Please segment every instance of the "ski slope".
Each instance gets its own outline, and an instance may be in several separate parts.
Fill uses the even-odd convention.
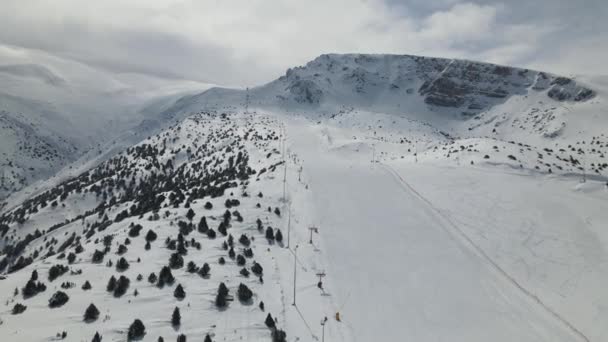
[[[302,165],[309,182],[314,202],[314,214],[322,233],[333,288],[340,289],[337,293],[342,320],[352,331],[355,341],[371,341],[381,336],[384,340],[453,341],[575,341],[581,338],[520,292],[518,288],[506,281],[454,235],[443,220],[411,191],[403,187],[396,177],[379,164],[373,165],[365,157],[357,159],[332,151],[331,138],[327,130],[293,121],[288,130],[288,140],[292,149],[303,161]]]

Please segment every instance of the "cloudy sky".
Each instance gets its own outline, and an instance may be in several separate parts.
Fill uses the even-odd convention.
[[[2,0],[0,6],[0,64],[61,62],[78,64],[112,73],[149,75],[171,79],[182,79],[226,85],[253,85],[269,81],[284,73],[286,68],[302,64],[322,53],[335,52],[394,53],[463,58],[535,68],[565,74],[608,74],[608,0],[468,0],[169,0],[104,0],[94,1],[72,0]]]

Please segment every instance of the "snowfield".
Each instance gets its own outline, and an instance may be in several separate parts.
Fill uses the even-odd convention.
[[[372,164],[370,151],[364,151],[357,156],[332,148],[327,129],[296,123],[290,130],[290,138],[299,157],[303,159],[304,172],[310,175],[310,186],[324,239],[334,280],[342,290],[339,294],[346,303],[343,310],[344,319],[360,341],[373,340],[379,332],[372,327],[382,327],[382,336],[389,340],[460,341],[504,340],[533,341],[567,341],[588,339],[568,319],[579,321],[576,312],[594,310],[596,314],[586,318],[598,322],[599,307],[593,308],[598,301],[606,302],[606,296],[595,287],[605,265],[597,259],[585,262],[583,255],[572,261],[572,253],[584,253],[592,232],[582,231],[571,237],[580,227],[560,218],[553,222],[529,222],[528,235],[523,239],[521,222],[510,222],[509,218],[525,221],[536,213],[522,215],[515,209],[499,207],[502,200],[490,200],[484,195],[491,189],[514,202],[521,196],[521,211],[530,206],[524,195],[512,188],[512,184],[535,182],[535,177],[494,172],[496,180],[455,168],[402,163]],[[532,253],[530,244],[540,244],[545,241],[539,237],[558,227],[562,230],[551,234],[556,238],[565,233],[574,241],[546,242],[553,245],[533,249],[558,260],[546,259]],[[545,192],[532,197],[549,213],[570,203],[571,197],[560,201]],[[530,276],[544,278],[553,272],[563,283],[542,282],[534,284],[534,297],[518,281],[532,287]],[[607,213],[598,206],[606,205],[604,192],[587,213],[605,222]],[[428,192],[439,205],[438,210],[402,181],[402,177]],[[588,275],[595,281],[584,284],[576,280],[581,274],[580,266],[597,268]],[[470,236],[491,254],[491,264],[465,239]],[[568,286],[568,299],[556,301],[552,292],[559,286]],[[465,225],[451,218],[451,211],[470,215]],[[512,257],[506,264],[513,273],[503,274],[492,263],[502,268],[504,257]],[[545,306],[544,299],[563,309],[568,318]],[[525,269],[515,268],[520,263],[527,266],[527,262],[536,264]],[[512,190],[504,195],[504,184],[510,184]],[[590,298],[589,290],[601,297]],[[465,238],[457,230],[463,225]],[[594,323],[587,328],[594,332]],[[453,172],[459,176],[446,176]],[[560,261],[568,263],[555,266]],[[557,187],[546,186],[553,191]],[[538,291],[544,295],[536,297]]]
[[[247,90],[214,88],[202,93],[154,102],[146,110],[155,120],[140,132],[156,132],[134,145],[121,138],[100,155],[85,157],[51,177],[11,195],[0,212],[0,300],[0,339],[15,341],[92,341],[96,332],[106,341],[126,341],[133,321],[140,318],[146,334],[130,340],[175,341],[183,334],[190,341],[576,341],[607,341],[608,297],[604,284],[608,283],[608,187],[606,95],[608,84],[604,79],[572,79],[535,71],[467,61],[395,55],[324,55],[270,83]],[[49,299],[60,290],[70,298],[57,307],[50,307]],[[85,321],[83,315],[91,303],[99,310],[98,318]],[[180,324],[171,321],[176,306],[181,314]],[[112,275],[121,285],[112,287]]]

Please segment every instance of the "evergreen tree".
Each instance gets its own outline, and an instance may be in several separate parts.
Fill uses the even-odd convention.
[[[69,301],[69,296],[65,293],[61,291],[57,291],[49,300],[49,307],[54,308],[56,308],[62,306]]]
[[[129,264],[127,260],[123,257],[122,257],[117,261],[116,266],[117,271],[121,272],[124,271],[129,268]]]
[[[48,278],[50,282],[54,280],[60,276],[66,273],[69,269],[68,267],[60,264],[59,264],[52,266],[49,270],[49,274]]]
[[[132,226],[129,231],[128,234],[130,237],[135,237],[139,236],[140,232],[143,228],[140,224],[139,224]]]
[[[173,312],[171,321],[173,326],[178,327],[180,326],[181,322],[181,316],[180,311],[178,307],[175,307],[174,311]]]
[[[179,336],[178,334],[177,341],[178,342],[186,342],[187,340],[186,335],[182,334],[180,334]]]
[[[69,264],[73,264],[74,263],[76,259],[76,255],[73,253],[69,253],[67,259]]]
[[[206,233],[209,228],[207,223],[206,218],[205,216],[202,216],[198,225],[198,231],[201,233]]]
[[[100,263],[103,261],[105,254],[103,251],[95,250],[95,251],[92,258],[92,262],[95,263]]]
[[[113,292],[115,290],[117,281],[115,277],[113,276],[111,276],[109,280],[106,288],[108,292]]]
[[[196,273],[198,271],[198,267],[197,266],[193,261],[189,261],[187,265],[187,272],[190,273]]]
[[[272,332],[272,338],[273,342],[286,342],[286,333],[282,330],[278,329],[274,329]]]
[[[275,322],[270,313],[269,312],[265,320],[265,323],[268,328],[275,328]]]
[[[252,291],[245,285],[242,283],[241,283],[238,288],[238,292],[237,292],[239,300],[242,302],[249,302],[251,299],[253,295]]]
[[[85,311],[84,316],[84,321],[87,322],[92,322],[96,320],[99,316],[100,312],[99,311],[93,303],[91,303]]]
[[[141,339],[145,334],[145,327],[142,321],[138,319],[135,319],[133,323],[130,326],[128,330],[128,338],[129,342],[130,340]]]
[[[116,284],[116,288],[114,290],[114,296],[116,297],[120,297],[125,294],[130,284],[130,280],[126,277],[121,275],[118,280]]]
[[[11,311],[12,315],[15,315],[23,313],[27,308],[28,307],[19,303],[17,303],[13,308]]]
[[[22,290],[21,292],[24,298],[29,298],[37,294],[46,290],[46,285],[40,282],[37,282],[31,279],[26,283],[26,285]]]
[[[251,268],[252,272],[257,275],[260,276],[261,276],[263,272],[263,268],[262,267],[259,263],[255,262],[254,262],[252,267]]]
[[[190,208],[187,213],[186,216],[189,221],[192,221],[195,215],[195,212]]]
[[[283,241],[283,237],[280,229],[277,229],[276,233],[275,234],[275,240],[280,243]]]
[[[266,235],[265,233],[267,239],[270,240],[274,240],[274,233],[271,227],[267,227],[266,231]]]
[[[121,244],[122,245],[119,245],[117,253],[119,255],[121,255],[127,252],[127,247],[125,245]]]
[[[145,239],[148,242],[152,242],[156,240],[157,239],[157,235],[154,231],[150,229],[147,233]]]
[[[209,334],[206,334],[204,341],[205,342],[213,342]]]
[[[226,306],[227,304],[227,298],[229,291],[228,289],[223,282],[219,285],[215,303],[217,307],[222,308]]]
[[[178,284],[174,291],[174,297],[180,300],[184,299],[186,295],[186,294],[181,284]]]
[[[156,283],[157,279],[157,277],[155,273],[153,272],[151,273],[150,274],[148,278],[148,282],[152,284]]]
[[[246,248],[246,250],[245,248],[243,252],[245,256],[245,257],[250,258],[254,257],[253,256],[253,252],[251,248]]]
[[[92,342],[102,342],[102,336],[97,332],[96,332],[92,340]]]
[[[227,235],[227,224],[226,226],[225,222],[220,222],[219,226],[218,227],[218,232],[225,236]]]
[[[202,267],[201,267],[199,271],[199,275],[203,277],[207,277],[209,275],[210,267],[208,264],[209,263],[204,263]]]
[[[243,233],[239,239],[239,242],[243,245],[247,247],[250,245],[250,239],[245,235]]]
[[[158,284],[160,288],[166,284],[170,285],[173,284],[173,283],[175,279],[172,274],[170,268],[166,266],[164,266],[161,270],[159,274]]]
[[[173,269],[177,269],[183,267],[183,265],[184,261],[182,256],[178,253],[173,253],[170,258],[169,263],[169,267]]]
[[[89,281],[88,280],[82,285],[82,289],[86,291],[86,290],[90,290],[92,287]]]

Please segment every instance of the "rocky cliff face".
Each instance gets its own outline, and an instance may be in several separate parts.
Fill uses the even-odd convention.
[[[419,94],[428,106],[458,108],[465,114],[475,114],[503,102],[511,96],[541,93],[556,101],[586,101],[594,96],[594,92],[571,79],[537,71],[471,61],[411,56],[407,55],[358,55],[354,54],[342,55],[329,54],[320,56],[302,67],[290,68],[283,77],[261,88],[266,91],[270,88],[277,93],[277,98],[283,102],[291,101],[295,103],[317,105],[326,101],[347,102],[349,98],[359,102],[363,99],[372,102],[377,99],[402,104],[414,93]]]

